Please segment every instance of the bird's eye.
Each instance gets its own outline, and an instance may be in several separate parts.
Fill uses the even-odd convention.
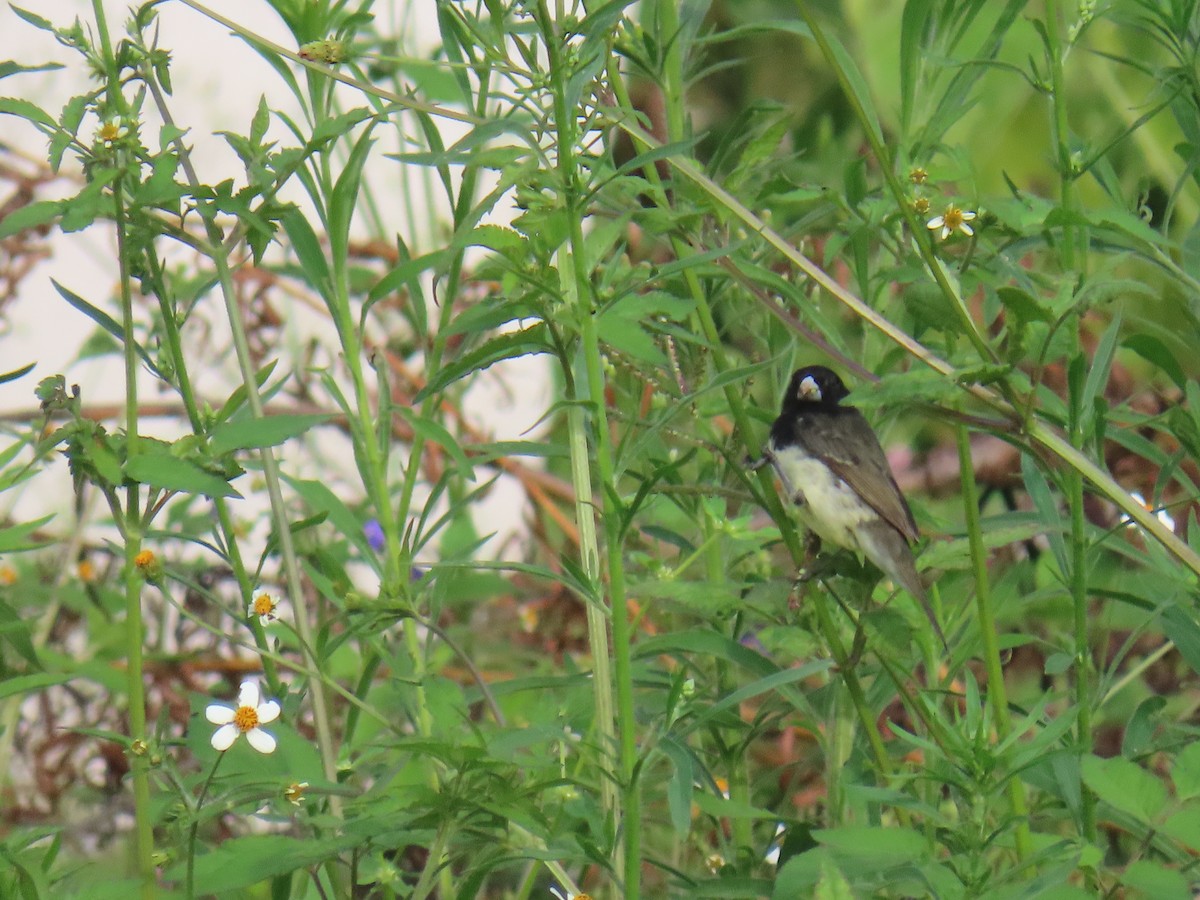
[[[801,399],[810,399],[821,400],[821,389],[813,377],[809,376],[802,380],[799,387],[799,395]]]

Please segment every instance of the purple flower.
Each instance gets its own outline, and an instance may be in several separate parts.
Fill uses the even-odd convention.
[[[385,548],[385,537],[384,532],[378,520],[373,518],[368,520],[363,527],[364,534],[370,547],[377,552],[382,552]]]

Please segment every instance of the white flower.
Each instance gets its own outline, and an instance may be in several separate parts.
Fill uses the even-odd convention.
[[[107,147],[112,147],[114,143],[123,140],[129,133],[129,127],[118,117],[113,117],[102,123],[97,132],[97,138]]]
[[[972,236],[975,232],[967,223],[976,218],[977,212],[962,209],[952,204],[948,206],[943,215],[935,217],[927,222],[927,228],[932,231],[941,230],[940,239],[945,240],[955,229],[968,236]]]
[[[304,794],[306,790],[309,786],[309,782],[293,782],[284,789],[284,796],[287,801],[296,806],[300,806],[303,800]]]
[[[257,616],[261,625],[265,627],[278,618],[280,606],[274,595],[256,587],[251,594],[251,599],[247,606],[247,618]]]
[[[253,749],[265,754],[273,752],[276,746],[276,739],[259,726],[275,720],[280,715],[281,707],[277,701],[271,700],[260,703],[260,691],[257,681],[247,680],[241,683],[238,698],[238,707],[232,708],[223,704],[211,704],[205,708],[205,716],[209,722],[220,726],[213,735],[211,742],[214,749],[223,752],[229,749],[240,734],[244,733]]]

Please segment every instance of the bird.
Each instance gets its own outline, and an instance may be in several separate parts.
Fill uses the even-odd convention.
[[[859,410],[840,402],[850,393],[839,376],[826,366],[814,365],[795,370],[782,400],[781,412],[772,424],[764,454],[754,468],[770,461],[801,521],[816,538],[861,555],[919,601],[944,647],[947,643],[915,566],[911,545],[919,539],[918,529],[909,506],[894,477],[875,432]]]

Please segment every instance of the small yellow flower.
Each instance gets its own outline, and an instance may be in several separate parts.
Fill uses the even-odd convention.
[[[309,786],[309,782],[293,782],[284,789],[284,796],[287,801],[296,806],[300,806],[302,802],[305,791]]]
[[[96,133],[97,140],[103,143],[105,147],[110,148],[116,143],[124,139],[129,133],[129,129],[119,117],[113,117],[101,124]]]
[[[137,756],[144,756],[148,751],[148,745],[146,741],[142,739],[134,739],[131,743],[130,748],[132,753]]]
[[[924,185],[928,178],[928,173],[923,167],[917,166],[910,170],[908,178],[915,185]]]
[[[77,565],[77,573],[80,580],[85,583],[90,584],[96,582],[98,576],[95,566],[87,559],[81,559]]]
[[[917,197],[912,202],[912,207],[916,214],[922,216],[928,213],[930,206],[930,202],[928,198],[924,197]]]
[[[247,607],[247,617],[251,618],[257,616],[261,625],[265,627],[278,618],[279,604],[274,595],[256,588],[252,593],[252,598]]]
[[[148,583],[157,585],[163,573],[163,565],[152,550],[144,549],[134,556],[134,565]]]
[[[211,704],[205,708],[205,716],[209,722],[220,726],[213,735],[211,742],[214,749],[223,752],[230,748],[240,734],[245,734],[250,745],[260,753],[268,754],[273,752],[277,743],[275,737],[259,727],[278,718],[282,709],[278,702],[273,700],[262,702],[258,683],[252,679],[242,682],[239,692],[237,708],[232,708],[223,704]]]
[[[976,212],[962,209],[951,204],[941,216],[934,217],[927,222],[927,228],[932,231],[941,230],[940,239],[945,240],[953,231],[959,231],[965,235],[971,236],[975,233],[968,223],[976,218]]]
[[[0,586],[11,586],[18,581],[18,574],[15,568],[6,562],[0,565]]]

